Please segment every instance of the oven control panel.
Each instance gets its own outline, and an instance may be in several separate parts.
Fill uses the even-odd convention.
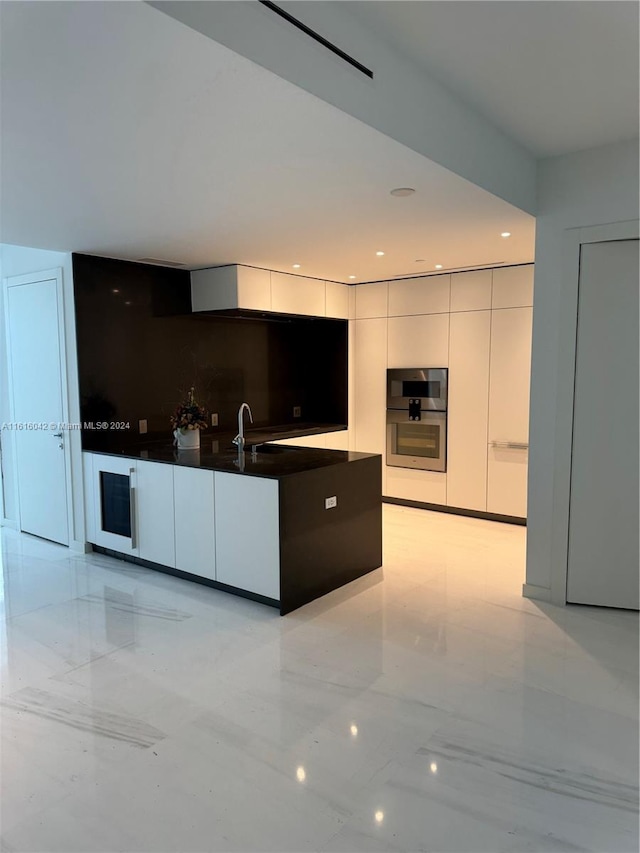
[[[414,421],[421,421],[421,398],[409,398],[409,420]]]

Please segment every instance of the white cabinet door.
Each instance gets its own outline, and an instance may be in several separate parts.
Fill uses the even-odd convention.
[[[440,505],[447,505],[447,474],[443,473],[413,469],[393,467],[386,467],[386,474],[384,490],[384,496]]]
[[[447,491],[448,506],[485,511],[487,500],[487,445],[491,311],[485,310],[450,314],[450,327]]]
[[[519,266],[493,269],[492,308],[528,307],[533,305],[534,266],[531,264]]]
[[[486,310],[491,308],[492,294],[492,269],[478,270],[451,274],[451,297],[450,308],[451,312]]]
[[[175,542],[174,491],[173,482],[174,466],[170,464],[138,460],[136,464],[135,482],[138,547],[138,554],[141,558],[170,567],[175,567]]]
[[[276,600],[280,600],[279,509],[279,488],[277,480],[215,472],[215,521],[217,581]]]
[[[401,368],[444,367],[448,366],[449,343],[449,314],[434,314],[411,317],[398,317],[388,318],[388,368]]]
[[[325,316],[325,281],[287,274],[271,272],[271,310],[275,312],[294,314],[298,315]]]
[[[522,517],[526,516],[527,461],[531,351],[532,308],[523,307],[492,311],[488,438],[489,442],[488,465],[487,511]]]
[[[388,301],[388,317],[396,316],[413,315],[439,313],[447,313],[450,309],[450,286],[451,276],[447,274],[421,277],[389,282]]]
[[[97,454],[85,454],[92,460],[93,474],[91,481],[93,500],[87,501],[86,505],[89,509],[93,506],[94,519],[92,543],[124,554],[139,555],[137,531],[136,498],[136,460],[116,456]],[[129,527],[125,533],[124,527]]]
[[[193,312],[242,308],[254,310],[271,310],[271,272],[267,270],[239,265],[228,266],[192,271],[191,277],[192,308]]]
[[[349,319],[349,292],[351,288],[347,285],[339,283],[326,281],[326,316],[330,318]]]
[[[175,543],[176,557],[175,568],[212,580],[216,579],[214,497],[214,472],[203,469],[175,466],[174,471]]]
[[[364,319],[355,321],[354,339],[355,431],[355,450],[365,452],[383,453],[385,445],[386,419],[387,320],[388,319]]]
[[[487,488],[487,512],[522,518],[526,518],[527,508],[527,491],[528,453],[527,449],[516,447],[512,448],[493,445],[488,445]]]
[[[378,282],[378,283],[358,285],[355,288],[355,319],[376,318],[386,318],[388,313],[388,282]]]

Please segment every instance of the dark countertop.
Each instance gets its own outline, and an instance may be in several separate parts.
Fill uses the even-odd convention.
[[[228,436],[214,439],[206,436],[201,436],[201,446],[199,450],[177,450],[171,440],[127,443],[105,443],[102,447],[84,448],[85,452],[139,459],[216,471],[276,479],[372,457],[378,454],[270,444],[261,446],[256,454],[252,454],[249,446],[254,436],[247,432],[246,438],[248,450],[240,454]]]

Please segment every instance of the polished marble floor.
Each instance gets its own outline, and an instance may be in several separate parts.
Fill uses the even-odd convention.
[[[448,851],[595,851],[613,853],[638,850],[638,643],[637,614],[581,607],[559,608],[522,599],[525,529],[386,505],[385,568],[284,618],[264,606],[99,555],[73,555],[63,548],[6,530],[2,531],[2,657],[1,852],[86,853],[90,851]]]

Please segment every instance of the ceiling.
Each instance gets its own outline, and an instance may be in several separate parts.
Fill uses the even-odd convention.
[[[536,156],[543,157],[576,151],[637,137],[639,117],[639,3],[627,0],[577,0],[541,0],[510,2],[478,0],[451,2],[407,2],[400,0],[373,2],[347,2],[340,3],[362,24],[378,34]]]
[[[340,281],[374,280],[451,268],[532,261],[534,237],[533,218],[335,108],[143,3],[2,2],[2,114],[1,209],[3,242],[66,251],[79,251],[132,259],[157,258],[197,267],[235,262],[292,272]],[[411,198],[394,198],[388,192],[403,185],[417,189]],[[508,240],[499,236],[505,229],[513,234]]]

